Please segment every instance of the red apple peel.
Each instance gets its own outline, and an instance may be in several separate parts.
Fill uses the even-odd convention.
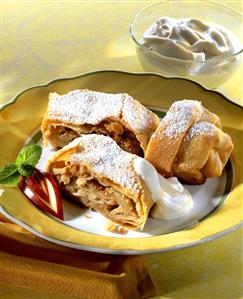
[[[62,201],[57,182],[55,180],[49,173],[41,172],[36,168],[33,175],[26,177],[21,176],[20,179],[19,186],[21,190],[25,195],[25,196],[42,210],[47,212],[52,215],[61,220],[64,220]],[[38,177],[36,177],[36,172]]]

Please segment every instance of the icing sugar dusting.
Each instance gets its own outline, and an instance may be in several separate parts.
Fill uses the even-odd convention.
[[[181,100],[183,101],[178,101],[174,102],[170,109],[167,113],[165,117],[163,119],[161,123],[165,125],[165,129],[164,132],[167,137],[172,139],[175,138],[182,133],[188,130],[192,123],[197,121],[201,116],[203,107],[199,101],[191,100]]]
[[[98,124],[103,120],[111,116],[115,117],[119,117],[122,108],[123,102],[123,94],[109,94],[87,90],[75,90],[63,95],[59,95],[55,93],[51,94],[51,98],[49,102],[47,118],[52,119],[58,120],[75,124],[89,124],[94,125]]]
[[[134,191],[140,189],[137,181],[137,175],[133,169],[133,161],[136,156],[124,151],[117,145],[115,141],[109,137],[101,135],[90,134],[88,135],[83,135],[72,142],[67,146],[72,149],[72,143],[74,147],[78,144],[82,150],[81,152],[74,153],[70,155],[70,161],[88,164],[91,166],[93,171],[97,174],[107,178],[119,185]]]
[[[88,124],[93,125],[97,125],[108,118],[116,119],[120,120],[121,115],[128,124],[132,130],[142,133],[153,133],[156,128],[155,125],[155,120],[156,116],[149,110],[142,105],[127,94],[123,93],[117,94],[111,94],[93,91],[85,89],[87,90],[75,90],[63,95],[59,95],[56,93],[51,93],[48,108],[48,112],[46,118],[74,124],[79,125]]]
[[[147,109],[138,102],[128,95],[127,96],[124,100],[123,111],[123,118],[128,122],[130,126],[133,130],[137,130],[141,132],[145,130],[153,132],[155,130],[154,125],[154,120],[155,116],[151,111]]]
[[[214,136],[216,129],[215,125],[208,122],[203,121],[195,124],[189,129],[185,137],[186,142],[187,141],[189,141],[193,138],[197,136],[206,135]]]

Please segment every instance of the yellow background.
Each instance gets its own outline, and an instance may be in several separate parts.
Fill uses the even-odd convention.
[[[1,80],[2,84],[1,97],[2,103],[7,102],[19,92],[31,86],[43,84],[55,78],[73,76],[84,72],[102,69],[112,69],[138,72],[143,71],[137,59],[134,47],[129,35],[129,24],[136,12],[151,1],[44,1],[1,1],[1,53],[2,73]],[[239,261],[242,254],[241,230],[214,241],[197,247],[174,252],[145,256],[144,259],[158,290],[159,298],[208,298],[212,299],[225,298],[241,298],[240,287],[240,282],[242,274],[242,267]],[[240,72],[227,83],[218,89],[243,105],[243,98]],[[34,293],[24,289],[0,285],[0,298],[47,298],[44,294]],[[237,9],[242,9],[242,1],[221,1]],[[48,295],[48,299],[56,296]]]

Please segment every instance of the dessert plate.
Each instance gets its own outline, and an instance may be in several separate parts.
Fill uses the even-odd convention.
[[[129,231],[123,234],[111,232],[107,227],[107,220],[98,213],[84,209],[64,200],[64,209],[65,221],[61,221],[41,211],[28,200],[18,188],[5,188],[0,200],[0,212],[16,223],[42,238],[61,245],[79,249],[106,253],[123,254],[138,254],[167,251],[193,246],[214,239],[238,228],[242,220],[243,165],[242,150],[243,124],[243,109],[232,103],[222,95],[216,92],[207,90],[196,83],[189,80],[174,78],[167,78],[154,74],[139,74],[114,71],[100,71],[82,75],[74,78],[60,79],[51,82],[45,85],[31,88],[17,95],[13,101],[2,108],[1,119],[2,128],[0,134],[1,142],[1,161],[3,165],[14,161],[20,149],[31,141],[42,144],[40,129],[40,125],[47,106],[49,92],[57,91],[60,95],[74,89],[86,88],[99,91],[111,93],[127,92],[162,117],[164,113],[175,100],[188,99],[196,99],[201,101],[203,105],[211,111],[217,113],[221,119],[225,131],[231,135],[235,146],[233,154],[220,178],[209,179],[202,186],[187,186],[193,196],[194,206],[192,211],[185,217],[171,221],[160,221],[149,218],[143,231]],[[44,149],[38,167],[43,168],[47,157],[51,154],[50,149]]]

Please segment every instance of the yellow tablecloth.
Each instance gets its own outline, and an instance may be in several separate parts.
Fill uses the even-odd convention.
[[[19,92],[28,87],[45,83],[55,78],[73,76],[84,72],[102,69],[113,69],[139,72],[143,71],[136,56],[135,50],[129,35],[129,24],[136,12],[151,1],[44,1],[1,1],[2,15],[1,27],[2,31],[1,49],[2,75],[2,89],[1,98],[2,104],[8,101]],[[145,262],[157,287],[159,298],[209,298],[213,299],[224,298],[240,298],[240,280],[243,273],[239,258],[242,253],[241,230],[209,243],[197,247],[174,252],[144,256]],[[242,78],[242,69],[230,81],[218,90],[243,105]],[[38,292],[33,293],[27,289],[7,286],[2,284],[0,288],[0,298],[46,298],[46,295]],[[237,9],[242,9],[242,1],[223,1],[227,4]],[[47,298],[56,298],[52,294]]]

